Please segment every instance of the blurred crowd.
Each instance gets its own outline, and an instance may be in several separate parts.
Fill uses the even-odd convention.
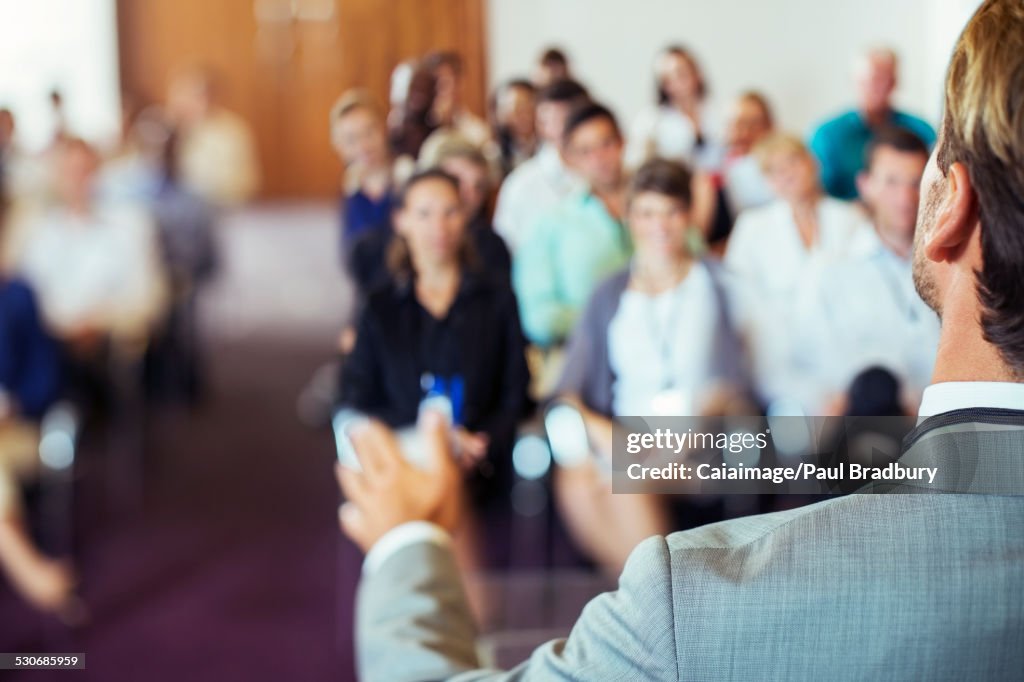
[[[806,137],[786,132],[766,94],[747,90],[731,101],[716,101],[695,54],[675,44],[660,52],[654,64],[650,105],[628,123],[590,95],[564,51],[553,47],[492,93],[483,119],[466,108],[461,56],[441,51],[399,64],[392,75],[386,107],[359,88],[342,93],[329,113],[330,140],[344,166],[340,180],[338,260],[358,290],[354,316],[338,338],[339,371],[330,409],[378,418],[399,430],[415,425],[426,402],[442,399],[465,476],[472,522],[480,529],[508,514],[515,440],[538,409],[558,400],[581,414],[592,456],[560,467],[552,480],[562,522],[581,553],[613,575],[641,538],[722,518],[721,505],[640,495],[611,496],[606,469],[615,417],[634,415],[777,414],[913,414],[935,357],[939,322],[916,296],[910,263],[921,177],[936,137],[928,123],[893,106],[899,63],[892,49],[874,48],[857,57],[848,110],[825,120]],[[0,567],[19,592],[43,610],[64,610],[73,592],[73,571],[35,546],[24,520],[20,490],[39,473],[40,428],[55,405],[71,404],[84,423],[103,419],[117,395],[113,375],[132,373],[148,398],[194,403],[202,397],[202,358],[195,328],[196,295],[218,272],[215,225],[221,212],[254,196],[260,179],[252,134],[242,119],[219,104],[216,75],[194,67],[178,74],[162,103],[144,105],[125,96],[123,137],[113,149],[98,149],[66,129],[60,92],[51,97],[57,123],[49,148],[34,155],[19,150],[12,112],[0,109],[0,264]],[[480,533],[467,532],[459,553],[467,565],[501,561],[501,551],[481,551]]]
[[[346,414],[370,415],[401,431],[416,422],[425,404],[442,397],[466,480],[467,503],[479,528],[507,507],[515,468],[510,455],[517,432],[540,405],[569,404],[582,416],[591,457],[559,467],[552,482],[562,521],[576,547],[614,576],[639,539],[722,518],[721,506],[659,496],[611,495],[607,473],[615,418],[632,415],[913,415],[936,355],[939,321],[916,295],[910,267],[920,183],[936,134],[926,121],[894,107],[899,58],[887,47],[874,47],[855,58],[849,109],[822,121],[807,137],[792,134],[776,119],[768,96],[754,89],[717,103],[695,54],[678,44],[662,49],[653,65],[651,102],[633,121],[621,122],[609,104],[594,100],[562,49],[544,50],[530,74],[499,84],[488,101],[487,122],[467,111],[462,96],[462,62],[456,53],[437,52],[399,65],[393,72],[387,111],[362,90],[343,92],[330,113],[331,139],[343,163],[339,258],[360,289],[356,317],[338,340],[342,357],[337,403]],[[481,534],[459,534],[460,556],[470,564],[480,559]]]
[[[45,425],[59,423],[64,438],[84,427],[109,423],[118,405],[133,398],[195,405],[202,395],[201,355],[195,320],[197,293],[217,274],[218,258],[214,228],[220,212],[253,196],[260,179],[253,141],[246,122],[218,104],[216,78],[204,68],[190,68],[175,76],[164,103],[142,105],[127,95],[123,98],[123,134],[113,148],[100,148],[74,135],[66,123],[61,92],[49,95],[56,122],[50,143],[42,151],[30,153],[19,147],[15,118],[9,109],[0,110],[0,375],[0,567],[18,592],[39,608],[66,614],[73,612],[74,575],[69,565],[42,552],[36,545],[22,503],[22,490],[49,465],[62,466],[46,455]]]

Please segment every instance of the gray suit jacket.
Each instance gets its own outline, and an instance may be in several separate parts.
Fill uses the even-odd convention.
[[[1024,679],[1024,434],[1024,413],[996,410],[966,410],[932,417],[908,437],[904,459],[941,468],[931,490],[907,487],[839,498],[785,512],[737,519],[663,537],[651,537],[635,549],[622,574],[618,590],[596,597],[585,609],[567,639],[549,642],[513,671],[479,670],[473,643],[474,628],[450,550],[423,542],[401,549],[361,584],[357,612],[357,641],[361,678],[368,681],[457,680],[885,680]]]

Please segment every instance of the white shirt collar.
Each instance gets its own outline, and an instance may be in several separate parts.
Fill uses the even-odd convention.
[[[1010,409],[1024,411],[1024,383],[1004,382],[963,382],[944,382],[930,385],[924,391],[918,415],[923,418],[959,409],[984,408]]]

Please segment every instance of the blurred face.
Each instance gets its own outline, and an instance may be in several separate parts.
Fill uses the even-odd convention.
[[[804,200],[818,193],[818,183],[817,166],[809,154],[795,150],[776,151],[768,161],[765,176],[774,193],[785,201],[792,203]]]
[[[440,165],[443,170],[458,179],[460,197],[465,215],[469,217],[475,217],[482,209],[487,199],[490,185],[487,169],[483,168],[467,158],[459,157],[451,157],[443,161]]]
[[[200,120],[206,116],[212,104],[208,85],[201,76],[193,74],[186,74],[179,77],[172,82],[168,95],[168,110],[172,116],[186,123],[190,123]]]
[[[97,156],[90,149],[77,145],[69,145],[61,153],[57,167],[56,186],[58,195],[65,204],[74,205],[81,205],[87,202],[91,195],[93,182],[99,163]]]
[[[567,103],[553,102],[542,102],[536,106],[536,126],[539,137],[546,143],[560,149],[562,145],[562,138],[565,124],[570,112],[570,107]]]
[[[690,220],[689,212],[684,204],[675,198],[652,191],[644,191],[634,196],[630,203],[627,216],[636,251],[642,257],[660,259],[675,257],[684,252],[685,248],[686,231]]]
[[[611,190],[617,188],[622,178],[622,159],[623,145],[620,135],[611,121],[603,117],[589,120],[575,129],[567,142],[567,153],[570,163],[595,191]]]
[[[916,223],[922,177],[928,158],[921,154],[902,152],[891,147],[881,147],[875,150],[871,166],[859,179],[858,184],[861,195],[873,213],[878,230],[902,243],[911,243]]]
[[[670,53],[664,55],[659,59],[658,68],[658,75],[661,86],[668,95],[670,100],[685,100],[696,98],[699,85],[699,78],[691,62],[681,55]]]
[[[767,113],[756,100],[748,98],[741,98],[736,101],[730,115],[728,130],[728,142],[731,149],[738,154],[748,154],[754,145],[772,129]]]
[[[373,111],[363,106],[350,111],[335,122],[332,131],[332,142],[338,154],[346,164],[356,164],[368,168],[376,167],[386,162],[387,154],[387,143],[383,124]]]
[[[863,110],[869,112],[880,112],[889,108],[892,94],[896,86],[896,62],[891,56],[883,55],[868,55],[865,60],[857,79],[857,85],[860,105]]]
[[[395,216],[395,228],[407,241],[415,267],[449,264],[456,260],[465,233],[465,219],[458,192],[445,181],[440,179],[427,179],[419,182],[408,191],[405,204]]]
[[[569,78],[569,71],[566,64],[554,63],[544,64],[542,63],[538,65],[534,74],[534,83],[539,87],[544,87],[560,80],[564,80]]]
[[[530,91],[521,87],[510,87],[504,89],[499,99],[498,106],[498,118],[500,124],[509,127],[515,136],[522,138],[529,138],[534,135],[536,118],[536,108],[534,94]]]

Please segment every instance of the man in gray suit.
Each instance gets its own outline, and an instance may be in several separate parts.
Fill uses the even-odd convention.
[[[852,495],[781,513],[738,519],[642,542],[626,564],[617,591],[598,596],[584,610],[567,639],[549,642],[513,671],[480,670],[474,647],[474,628],[447,538],[458,519],[458,471],[448,455],[443,426],[435,421],[424,428],[433,445],[430,471],[407,466],[392,436],[382,426],[369,426],[353,436],[364,469],[338,471],[348,501],[340,510],[343,530],[367,551],[357,611],[359,666],[363,679],[373,681],[442,680],[971,679],[1023,678],[1024,674],[1024,449],[1024,6],[1019,0],[989,0],[975,13],[954,50],[946,86],[946,114],[940,140],[923,179],[914,269],[919,294],[942,317],[942,334],[933,379],[921,405],[921,423],[905,442],[904,463],[940,468],[935,482],[900,488],[897,494]]]

